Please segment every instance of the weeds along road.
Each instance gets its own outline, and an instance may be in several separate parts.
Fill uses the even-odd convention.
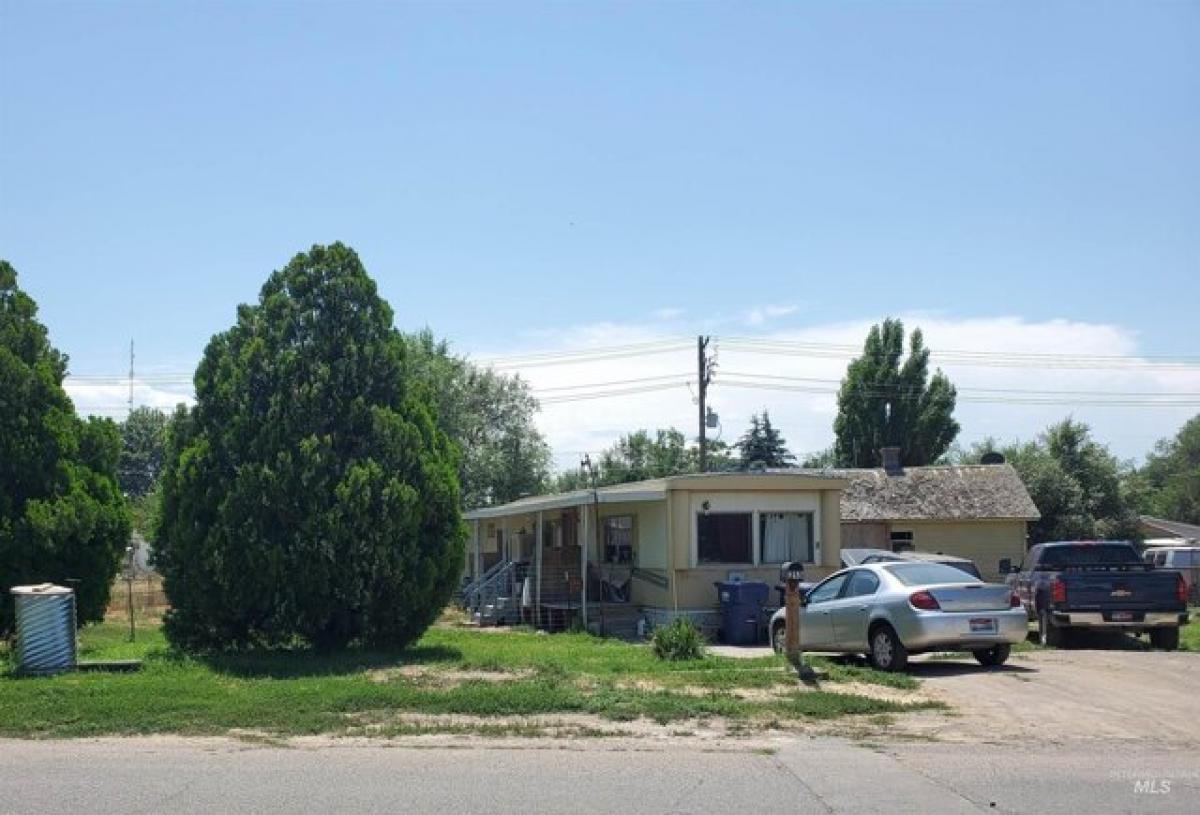
[[[1195,749],[1161,749],[1148,744],[1085,742],[1048,746],[891,742],[886,744],[800,737],[722,747],[615,740],[531,740],[501,744],[440,742],[441,746],[297,739],[283,746],[218,739],[154,738],[60,741],[0,741],[0,811],[78,810],[96,813],[351,812],[722,813],[751,810],[759,812],[1193,812],[1200,797],[1200,766]]]

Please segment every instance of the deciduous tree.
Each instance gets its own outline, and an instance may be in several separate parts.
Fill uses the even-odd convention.
[[[840,466],[877,467],[881,465],[880,449],[889,446],[900,447],[902,464],[916,466],[932,464],[946,452],[959,432],[959,426],[953,417],[956,400],[955,388],[940,370],[929,376],[929,351],[924,345],[920,329],[912,331],[907,358],[904,354],[904,326],[900,320],[889,319],[870,329],[862,355],[851,362],[838,394],[838,414],[834,423],[836,455]]]
[[[1093,439],[1087,425],[1068,418],[1047,428],[1035,441],[1000,446],[991,438],[975,445],[959,459],[964,463],[978,463],[984,453],[999,451],[1017,470],[1041,515],[1030,531],[1031,542],[1089,539],[1132,539],[1138,536],[1137,518],[1120,484],[1125,468],[1104,446]]]
[[[148,407],[140,407],[132,411],[121,425],[122,447],[119,468],[119,482],[122,490],[128,497],[139,497],[148,494],[156,486],[162,470],[166,443],[167,416],[163,411]]]
[[[1160,440],[1144,464],[1130,481],[1130,489],[1138,493],[1136,503],[1144,513],[1184,523],[1200,524],[1200,414],[1187,421],[1173,438]]]
[[[461,449],[458,471],[464,505],[468,508],[508,502],[521,496],[543,491],[549,478],[550,449],[533,422],[538,406],[525,380],[477,367],[468,360],[451,353],[447,343],[436,340],[431,332],[424,331],[408,338],[410,351],[408,365],[414,376],[427,391],[439,426]]]

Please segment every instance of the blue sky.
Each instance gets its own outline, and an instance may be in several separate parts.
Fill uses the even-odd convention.
[[[406,329],[426,325],[476,355],[713,333],[841,338],[890,313],[946,325],[945,341],[986,349],[1022,348],[1153,355],[1200,354],[1195,317],[1200,289],[1200,4],[1177,2],[1079,3],[282,3],[31,3],[0,0],[0,253],[14,264],[77,373],[119,374],[133,335],[145,370],[189,370],[211,334],[230,325],[236,304],[252,300],[268,273],[311,244],[342,240],[357,248]],[[1130,456],[1194,411],[1155,410],[1134,424],[1105,408],[1091,420]],[[1030,435],[1050,411],[1019,418],[994,412],[964,425],[964,435]],[[688,421],[687,394],[664,410],[661,394],[621,420],[653,425]],[[822,445],[829,423],[800,412],[788,420],[798,448]],[[600,445],[616,424],[573,436],[547,428],[558,447]],[[750,409],[790,410],[759,394],[729,411],[739,424]],[[606,381],[598,370],[580,370],[577,381]],[[993,333],[1003,317],[1012,335]]]

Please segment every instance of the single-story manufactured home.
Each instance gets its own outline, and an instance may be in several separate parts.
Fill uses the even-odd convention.
[[[774,585],[784,562],[803,560],[810,580],[828,575],[840,567],[840,495],[847,481],[820,471],[781,471],[777,472],[686,475],[522,499],[504,505],[473,510],[465,514],[472,527],[462,600],[484,621],[523,620],[554,631],[579,623],[589,628],[626,635],[645,625],[656,626],[678,615],[688,615],[709,632],[718,627],[716,581],[761,580]]]
[[[781,564],[797,560],[806,564],[806,579],[816,581],[839,569],[842,547],[937,552],[971,558],[987,579],[1001,580],[1008,565],[1020,563],[1026,549],[1028,523],[1040,515],[1015,470],[1008,464],[900,468],[894,464],[886,469],[788,470],[686,475],[534,497],[467,512],[471,533],[464,571],[462,600],[481,622],[522,621],[553,631],[576,625],[631,636],[642,626],[656,626],[683,614],[711,633],[719,625],[717,581],[757,580],[776,585]]]

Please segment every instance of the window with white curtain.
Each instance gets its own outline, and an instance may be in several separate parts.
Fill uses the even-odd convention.
[[[815,550],[813,538],[813,514],[796,512],[770,513],[760,513],[760,562],[772,564],[793,561],[815,563]]]

